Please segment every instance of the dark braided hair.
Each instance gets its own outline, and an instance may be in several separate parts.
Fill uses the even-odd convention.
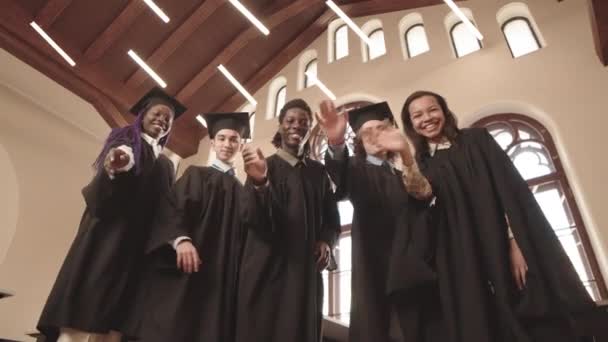
[[[308,104],[302,99],[297,99],[289,100],[281,109],[278,118],[281,125],[283,121],[288,110],[295,108],[301,109],[305,111],[308,115],[311,123],[312,124],[313,119],[312,115],[312,111]],[[282,144],[282,139],[281,135],[279,131],[277,131],[274,136],[271,142],[277,148],[281,148]],[[311,150],[309,140],[306,143],[304,147],[304,156],[308,157]]]

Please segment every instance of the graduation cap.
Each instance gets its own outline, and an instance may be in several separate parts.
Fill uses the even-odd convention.
[[[236,131],[239,133],[242,139],[250,139],[250,128],[249,113],[245,112],[231,112],[229,113],[207,113],[202,115],[205,120],[210,137],[213,139],[218,132],[223,129],[228,129]]]
[[[174,113],[174,120],[176,119],[188,109],[173,97],[164,92],[160,87],[154,87],[137,102],[130,110],[131,114],[138,115],[144,108],[148,108],[154,105],[161,104],[165,105],[172,109]]]
[[[373,120],[378,120],[382,121],[388,119],[393,123],[395,122],[393,115],[389,106],[387,102],[379,102],[381,103],[374,104],[351,110],[348,115],[349,115],[349,123],[355,133],[360,129],[362,125],[368,121]]]

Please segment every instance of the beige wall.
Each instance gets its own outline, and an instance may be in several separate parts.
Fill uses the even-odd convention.
[[[6,53],[0,49],[0,102],[2,106],[0,117],[0,210],[0,288],[15,293],[14,297],[0,300],[0,337],[23,341],[25,332],[34,330],[40,312],[77,229],[84,205],[80,190],[91,178],[91,164],[99,150],[102,141],[109,129],[93,107]]]
[[[319,77],[338,97],[338,104],[358,100],[387,100],[396,114],[400,113],[405,98],[415,90],[423,89],[434,90],[446,96],[451,107],[460,118],[461,125],[465,126],[486,115],[501,112],[516,112],[534,117],[546,126],[553,135],[584,218],[605,278],[608,274],[608,213],[605,209],[604,195],[608,190],[608,183],[603,179],[608,172],[608,162],[605,158],[605,128],[608,123],[607,109],[608,69],[602,66],[595,54],[587,8],[585,0],[570,0],[563,2],[540,0],[523,1],[529,8],[547,45],[541,50],[516,59],[512,58],[497,21],[497,12],[512,1],[467,0],[459,4],[470,9],[478,26],[485,37],[482,50],[460,59],[455,59],[444,21],[450,12],[447,6],[435,6],[412,11],[397,12],[354,20],[361,26],[375,17],[381,20],[385,33],[388,54],[366,63],[362,62],[361,42],[353,32],[349,30],[350,56],[328,64],[328,49],[327,34],[322,34],[303,54],[314,48],[319,59]],[[404,59],[398,22],[405,16],[417,11],[423,18],[432,51],[409,60]],[[258,102],[254,143],[262,146],[267,153],[274,151],[268,142],[277,128],[276,120],[265,119],[271,81],[254,95]],[[315,107],[324,96],[316,87],[297,91],[299,56],[275,76],[287,78],[288,98],[302,97]]]

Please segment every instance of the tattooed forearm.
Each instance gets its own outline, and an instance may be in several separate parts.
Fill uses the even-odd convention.
[[[404,150],[400,155],[403,168],[402,180],[409,194],[413,196],[415,199],[426,200],[433,197],[432,188],[426,177],[420,172],[418,165],[409,150]]]
[[[433,196],[432,189],[430,184],[426,178],[419,170],[416,163],[409,166],[404,166],[402,178],[407,191],[411,195],[417,199],[424,200],[428,199]]]

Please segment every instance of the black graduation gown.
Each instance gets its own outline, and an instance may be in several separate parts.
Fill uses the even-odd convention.
[[[456,142],[450,149],[437,151],[434,157],[427,156],[421,160],[421,169],[429,178],[436,196],[439,222],[436,259],[443,313],[450,342],[516,342],[575,341],[568,319],[570,313],[592,307],[593,303],[578,277],[572,265],[530,190],[506,154],[485,129],[464,129],[459,135]],[[515,238],[529,266],[526,289],[518,292],[510,268],[506,214]]]
[[[315,342],[320,341],[322,313],[322,281],[320,273],[317,269],[314,248],[316,241],[325,241],[333,248],[340,231],[339,214],[329,178],[322,163],[309,159],[305,159],[305,165],[294,167],[276,154],[267,158],[269,186],[256,190],[249,180],[245,186],[247,211],[244,217],[249,227],[240,273],[238,300],[237,333],[236,342]]]
[[[164,156],[155,157],[152,147],[142,138],[140,173],[136,174],[134,166],[129,172],[118,174],[112,181],[104,171],[100,171],[82,191],[86,206],[78,231],[59,273],[41,315],[37,328],[47,337],[46,341],[56,341],[61,327],[67,327],[94,333],[106,333],[111,330],[124,331],[128,312],[139,279],[144,246],[149,234],[149,229],[158,205],[158,199],[169,191],[174,179],[174,170],[172,162]],[[124,144],[120,142],[116,146]]]
[[[349,342],[429,341],[432,335],[420,330],[417,323],[422,313],[417,301],[422,294],[420,288],[431,287],[435,277],[433,270],[427,265],[428,249],[428,238],[424,238],[429,228],[426,222],[426,213],[427,203],[415,199],[408,194],[402,181],[401,171],[385,166],[374,165],[359,157],[344,158],[339,161],[326,156],[326,165],[332,179],[337,186],[337,193],[340,198],[348,198],[352,203],[354,210],[352,226],[352,275],[351,304]],[[407,296],[406,312],[401,304]]]
[[[145,302],[138,305],[143,313],[143,319],[137,335],[145,342],[185,342],[208,341],[229,342],[234,340],[237,275],[243,239],[239,201],[243,186],[237,178],[213,168],[190,166],[176,183],[169,200],[164,203],[161,217],[155,225],[147,247],[149,260],[148,270],[143,282],[141,293],[145,293]],[[191,274],[184,273],[176,267],[176,252],[168,242],[182,236],[190,237],[202,261],[199,272]]]

